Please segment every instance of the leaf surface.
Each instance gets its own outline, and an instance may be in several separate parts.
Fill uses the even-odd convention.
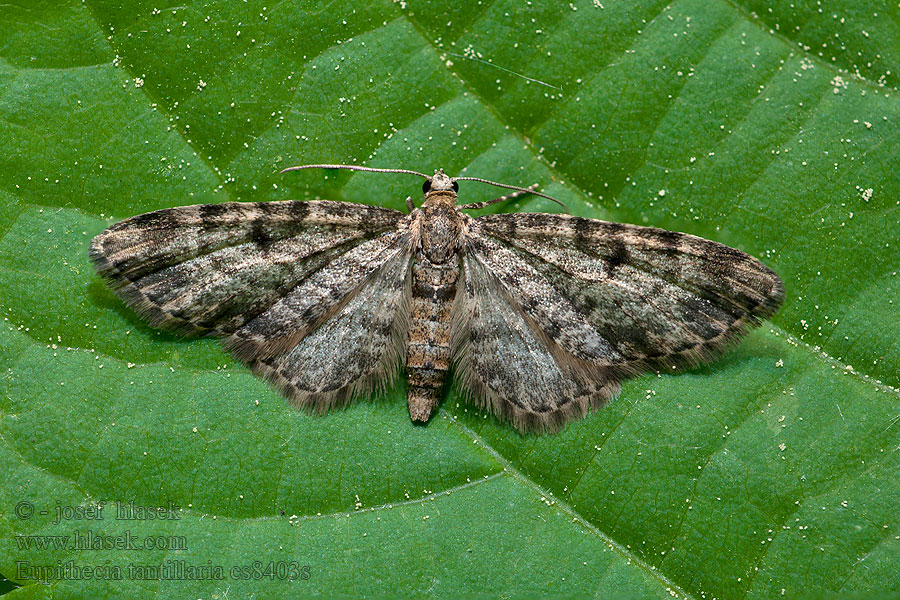
[[[835,0],[825,9],[786,2],[703,0],[549,3],[433,1],[227,3],[199,0],[168,7],[146,2],[53,0],[0,6],[0,466],[0,571],[15,584],[11,597],[275,597],[286,592],[332,596],[610,596],[752,598],[873,590],[900,591],[900,514],[897,510],[900,431],[900,266],[898,6]],[[522,185],[539,184],[576,214],[685,231],[727,243],[759,257],[783,277],[788,292],[785,307],[730,354],[702,369],[633,379],[610,406],[550,437],[523,436],[449,395],[426,428],[408,421],[403,386],[321,418],[299,413],[211,341],[180,339],[147,327],[102,284],[86,259],[89,240],[115,220],[163,207],[207,202],[326,198],[401,207],[420,184],[401,175],[302,172],[278,175],[282,167],[312,162],[340,162],[461,173]],[[88,532],[142,543],[141,549],[71,548],[72,536]],[[116,506],[171,507],[168,519],[117,519]],[[531,199],[489,210],[556,210],[547,200]],[[465,202],[490,199],[494,189],[470,183],[460,191]],[[40,567],[72,566],[40,587]],[[106,502],[102,520],[82,518],[93,502]],[[83,507],[69,518],[53,523],[57,507]],[[196,575],[177,578],[157,569],[180,567]]]

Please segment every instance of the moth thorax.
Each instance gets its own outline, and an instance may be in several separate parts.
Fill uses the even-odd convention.
[[[443,202],[434,203],[426,202],[422,207],[421,238],[422,251],[431,262],[437,264],[445,263],[453,257],[457,250],[462,228],[462,220],[461,215],[455,207]]]

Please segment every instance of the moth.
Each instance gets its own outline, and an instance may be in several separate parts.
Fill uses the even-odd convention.
[[[534,190],[471,177],[449,177],[440,169],[430,176],[415,171],[344,165],[304,165],[287,169],[328,168],[413,174],[424,178],[424,200],[418,208],[407,198],[408,213],[355,203],[320,200],[206,204],[158,210],[117,222],[92,240],[89,254],[98,272],[129,307],[154,326],[182,334],[224,336],[224,346],[298,406],[320,413],[393,383],[403,367],[408,377],[408,409],[412,421],[427,421],[436,408],[450,369],[467,398],[523,432],[554,432],[619,394],[621,381],[643,372],[706,363],[780,307],[785,296],[781,279],[757,259],[725,245],[688,234],[560,214],[504,213],[473,217],[463,212],[530,193],[555,200]],[[459,180],[480,181],[515,191],[492,201],[457,205]]]

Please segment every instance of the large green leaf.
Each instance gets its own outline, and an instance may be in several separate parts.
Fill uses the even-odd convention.
[[[360,596],[559,595],[762,598],[805,592],[900,591],[900,456],[899,179],[900,63],[897,4],[848,0],[814,3],[711,0],[573,2],[311,1],[153,3],[98,0],[17,1],[0,6],[0,465],[0,571],[19,585],[13,596],[233,598],[284,593]],[[735,350],[707,368],[635,379],[609,407],[551,437],[522,436],[450,395],[427,427],[409,423],[402,387],[322,418],[298,413],[209,340],[182,340],[146,327],[100,282],[87,261],[88,240],[114,220],[161,207],[203,202],[323,197],[401,207],[419,182],[404,176],[309,172],[277,175],[279,168],[315,160],[465,172],[521,185],[537,182],[580,214],[686,231],[737,246],[763,259],[784,278],[789,296],[783,310]],[[113,536],[177,536],[171,550],[39,549],[42,539],[88,531]],[[113,582],[87,577],[86,566],[130,566],[224,566],[224,578],[144,579],[126,570]],[[290,560],[309,567],[307,580],[241,580],[229,568]],[[180,507],[172,520],[115,520],[114,503]],[[103,520],[53,520],[56,508],[108,502]],[[461,190],[466,201],[488,199],[493,190],[472,183]],[[39,566],[60,566],[48,587],[31,577]],[[547,202],[527,200],[521,210],[547,210]]]

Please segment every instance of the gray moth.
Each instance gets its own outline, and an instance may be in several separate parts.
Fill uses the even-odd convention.
[[[355,203],[320,200],[206,204],[157,210],[116,223],[93,239],[89,254],[98,272],[126,304],[154,326],[183,334],[223,336],[225,347],[297,405],[318,414],[392,384],[403,369],[408,377],[408,410],[413,421],[428,421],[451,370],[467,398],[522,431],[554,432],[618,394],[622,380],[647,371],[706,363],[780,307],[785,295],[779,276],[750,255],[719,243],[683,233],[559,214],[505,213],[474,217],[462,212],[526,193],[541,193],[470,177],[450,178],[440,170],[430,177],[414,171],[337,165],[306,165],[294,169],[314,167],[409,173],[424,177],[424,201],[418,209],[408,199],[409,213]],[[460,180],[480,181],[516,190],[491,202],[457,205]]]

